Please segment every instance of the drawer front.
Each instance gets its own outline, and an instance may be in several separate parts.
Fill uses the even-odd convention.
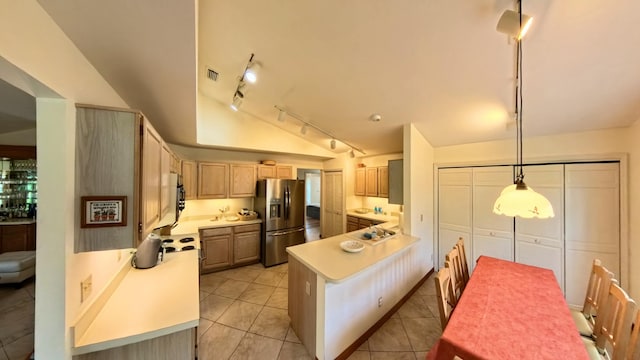
[[[234,232],[236,233],[251,232],[256,231],[260,231],[261,226],[259,225],[261,224],[252,224],[248,225],[243,225],[235,226],[234,228]]]
[[[224,227],[220,228],[213,228],[200,230],[200,237],[207,237],[214,236],[231,234],[232,232],[232,228],[230,227]]]

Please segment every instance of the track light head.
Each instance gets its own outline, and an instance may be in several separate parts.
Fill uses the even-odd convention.
[[[351,149],[349,153],[350,158],[355,158],[355,154],[353,149]]]
[[[285,110],[280,110],[278,116],[278,121],[283,122],[285,121],[285,117],[287,114]]]
[[[248,81],[250,83],[255,83],[257,80],[257,74],[259,70],[260,66],[260,64],[256,62],[252,61],[248,64],[244,74],[244,79]]]
[[[332,150],[336,149],[336,140],[334,139],[332,139],[330,143],[330,146]]]
[[[233,111],[238,111],[242,103],[242,96],[240,96],[236,93],[230,106]]]
[[[515,38],[519,40],[523,38],[531,25],[533,19],[530,15],[522,14],[522,24],[520,21],[520,15],[517,11],[509,10],[505,10],[501,16],[495,30],[504,33]]]
[[[301,127],[300,131],[302,135],[306,135],[308,126],[307,125],[306,123]]]

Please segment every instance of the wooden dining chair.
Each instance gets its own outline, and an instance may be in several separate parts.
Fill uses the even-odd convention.
[[[594,259],[589,280],[582,310],[571,310],[573,319],[581,335],[590,338],[595,339],[598,334],[594,332],[594,327],[597,317],[600,313],[602,306],[606,301],[609,287],[615,275],[604,267],[599,259]]]
[[[465,285],[463,272],[462,267],[460,254],[457,248],[455,247],[445,256],[445,267],[450,267],[452,285],[455,298],[455,303],[457,303],[462,295]]]
[[[465,288],[469,280],[469,269],[467,261],[466,252],[464,244],[464,241],[462,237],[459,237],[458,241],[457,241],[455,246],[458,250],[461,260],[461,264],[464,284]]]
[[[640,309],[638,309],[632,326],[631,333],[628,345],[626,356],[625,360],[640,360]]]
[[[618,284],[615,280],[610,283],[606,302],[603,304],[604,310],[596,318],[593,332],[598,331],[595,341],[584,338],[582,338],[591,359],[597,359],[601,360],[603,355],[610,360],[624,360],[628,349],[628,345],[631,334],[631,328],[632,318],[635,313],[636,304]]]
[[[455,306],[455,302],[452,285],[450,269],[445,266],[439,270],[434,279],[435,281],[437,298],[440,316],[441,325],[443,332],[447,324],[450,316]]]

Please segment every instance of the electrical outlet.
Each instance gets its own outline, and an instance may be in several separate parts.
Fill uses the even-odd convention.
[[[310,283],[307,281],[306,280],[305,286],[305,290],[307,295],[310,295]]]
[[[382,307],[383,302],[382,297],[379,297],[378,302],[378,307]]]
[[[92,290],[92,275],[89,275],[83,282],[82,280],[80,285],[81,289],[81,303],[85,301],[90,295]]]

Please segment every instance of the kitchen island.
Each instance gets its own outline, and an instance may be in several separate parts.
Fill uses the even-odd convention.
[[[291,319],[291,326],[312,356],[321,359],[345,358],[359,346],[377,326],[393,313],[396,309],[424,280],[429,270],[424,248],[425,242],[413,236],[402,234],[392,227],[396,234],[374,244],[367,240],[360,240],[365,229],[287,248],[289,256],[289,315]],[[358,252],[346,252],[341,247],[341,243],[352,240],[363,242],[364,248]],[[396,224],[382,224],[387,228]]]

